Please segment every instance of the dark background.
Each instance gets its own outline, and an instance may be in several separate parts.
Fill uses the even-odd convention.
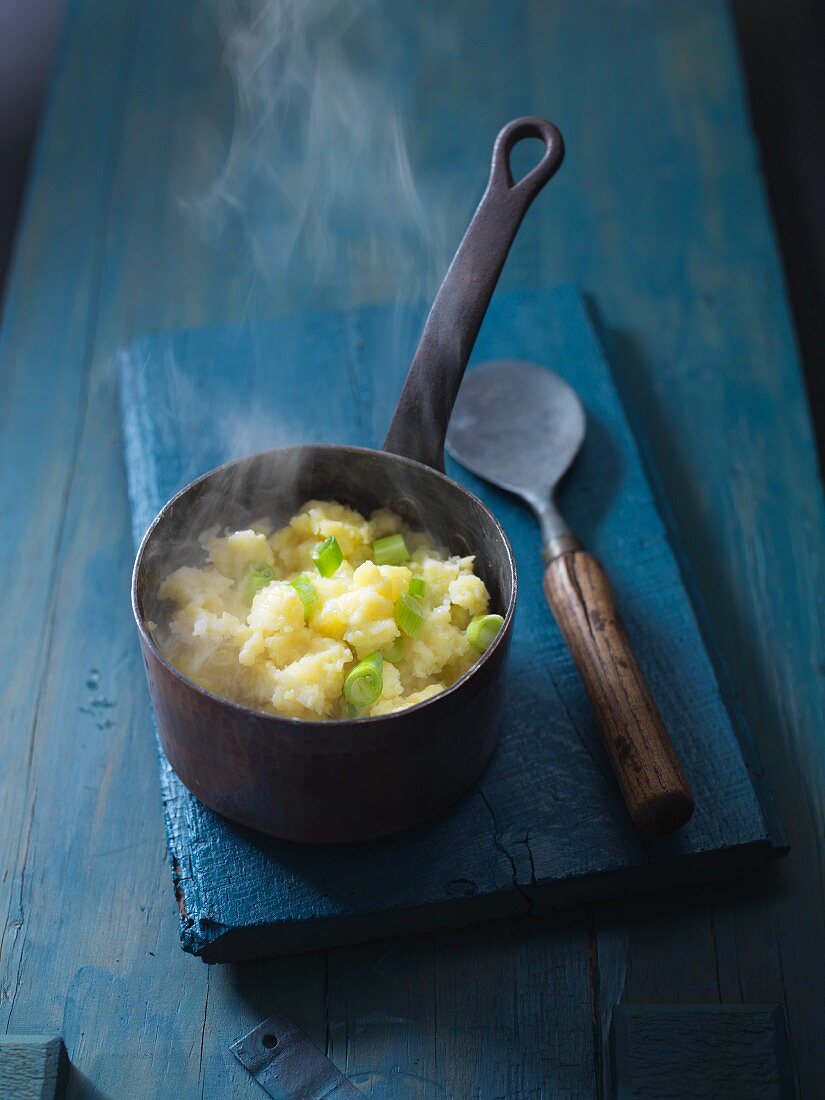
[[[747,81],[752,117],[783,259],[817,438],[821,465],[825,466],[825,4],[820,0],[734,0],[731,5]],[[10,0],[0,5],[0,297],[5,283],[44,92],[46,88],[63,17],[64,0]]]

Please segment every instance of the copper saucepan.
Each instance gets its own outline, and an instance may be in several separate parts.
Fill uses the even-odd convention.
[[[507,124],[495,140],[489,183],[432,306],[382,450],[326,445],[290,447],[258,453],[221,467],[195,480],[165,505],[145,535],[137,555],[132,582],[132,603],[162,744],[175,773],[202,802],[232,820],[282,839],[319,843],[355,842],[380,837],[419,823],[449,805],[469,788],[488,762],[499,734],[502,691],[517,591],[515,558],[503,529],[479,499],[444,474],[444,439],[453,404],[480,326],[516,232],[533,199],[559,168],[565,148],[557,128],[539,117],[525,117]],[[284,522],[308,499],[339,500],[365,512],[387,505],[426,530],[454,553],[475,553],[477,570],[491,593],[491,609],[504,615],[504,625],[492,645],[468,672],[438,697],[388,716],[317,722],[273,716],[221,698],[182,676],[164,656],[147,624],[167,617],[157,597],[159,582],[170,569],[192,562],[193,538],[215,520],[215,501],[221,501],[220,524],[243,526],[262,515]],[[546,148],[540,163],[516,183],[509,164],[512,148],[523,138],[539,138]]]

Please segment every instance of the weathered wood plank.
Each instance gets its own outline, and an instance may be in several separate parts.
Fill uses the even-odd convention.
[[[2,1035],[0,1039],[0,1095],[7,1100],[56,1100],[62,1095],[68,1069],[65,1048],[60,1036],[42,1035]]]
[[[98,218],[105,201],[117,134],[118,111],[125,93],[122,80],[131,21],[129,12],[91,5],[71,24],[67,47],[88,42],[92,26],[97,26],[107,48],[89,50],[83,67],[64,65],[55,78],[45,125],[50,139],[40,142],[34,165],[35,181],[27,202],[16,263],[10,283],[0,346],[3,427],[0,433],[0,509],[10,519],[0,549],[0,571],[4,588],[5,656],[0,665],[0,697],[9,735],[0,738],[0,812],[6,825],[0,832],[0,893],[2,982],[0,986],[0,1021],[7,1032],[23,973],[22,958],[29,916],[28,895],[40,858],[32,837],[38,784],[38,743],[44,738],[43,705],[48,664],[53,653],[60,546],[88,396],[88,361],[106,223]],[[51,1015],[31,1021],[35,1028],[59,1024]],[[111,95],[102,100],[94,85],[111,86]],[[37,624],[34,629],[12,630],[19,623]],[[61,201],[55,201],[55,181],[60,181]]]
[[[560,127],[586,143],[559,174],[557,218],[542,224],[542,272],[547,280],[579,271],[584,286],[596,293],[610,355],[680,534],[681,544],[768,772],[794,855],[760,891],[747,891],[745,900],[714,893],[692,902],[689,918],[665,903],[654,919],[637,920],[635,906],[626,908],[626,947],[600,969],[613,997],[626,974],[636,976],[626,996],[640,1002],[666,972],[672,991],[689,1000],[698,985],[722,999],[786,1000],[801,1095],[818,1095],[825,1079],[825,1049],[809,1028],[812,990],[825,978],[821,939],[825,748],[821,667],[825,650],[821,593],[822,493],[784,290],[744,101],[734,38],[725,11],[715,4],[628,6],[619,18],[609,2],[576,8],[534,7],[536,99],[555,103]],[[557,65],[550,65],[543,45],[551,37],[559,46]],[[592,45],[610,27],[611,57]]]
[[[795,1095],[784,1012],[779,1005],[710,1004],[692,1005],[621,1006],[614,1010],[611,1037],[611,1063],[616,1100],[631,1100],[667,1096],[675,1100],[741,1100],[794,1100]]]
[[[377,101],[398,103],[408,122],[410,159],[437,250],[416,251],[371,277],[365,251],[355,274],[347,253],[338,250],[316,280],[250,272],[248,237],[236,216],[206,243],[195,229],[186,204],[203,192],[221,164],[234,109],[223,44],[200,4],[79,1],[18,252],[18,292],[7,305],[2,424],[24,426],[6,457],[27,456],[4,485],[17,530],[49,557],[60,535],[54,502],[64,490],[85,374],[74,334],[100,317],[108,327],[96,350],[97,374],[108,372],[113,350],[140,331],[272,316],[296,307],[341,307],[420,294],[438,275],[478,195],[467,189],[499,123],[520,111],[544,111],[563,125],[570,151],[546,214],[535,209],[504,276],[509,283],[576,281],[596,294],[612,335],[613,357],[652,442],[651,450],[790,830],[794,854],[763,886],[624,905],[600,913],[593,961],[597,1020],[627,991],[632,1000],[778,1000],[787,1003],[800,1096],[819,1096],[825,1088],[821,1003],[822,684],[816,551],[822,542],[822,506],[779,273],[743,109],[733,46],[722,2],[546,3],[400,3],[374,24],[373,39],[391,44],[377,67]],[[27,856],[15,830],[4,830],[2,869],[13,905],[2,960],[3,1011],[21,1027],[59,1027],[64,1003],[78,1077],[74,1095],[123,1095],[149,1080],[147,1095],[254,1096],[226,1044],[267,1014],[283,1007],[323,1047],[325,961],[315,956],[310,980],[303,960],[221,969],[188,966],[174,943],[175,911],[167,893],[152,751],[136,722],[146,703],[134,650],[124,664],[131,624],[123,602],[129,539],[122,481],[113,395],[102,390],[71,501],[78,536],[107,515],[113,540],[99,561],[112,572],[92,610],[107,639],[79,646],[72,588],[93,593],[103,573],[78,546],[55,605],[38,559],[16,550],[10,599],[37,628],[31,654],[54,622],[63,668],[51,682],[22,653],[17,632],[1,666],[13,688],[2,761],[4,821],[29,821],[20,775],[54,776],[34,805],[54,804]],[[431,1010],[403,1028],[397,1045],[379,1028],[350,1028],[349,1060],[389,1076],[393,1067],[442,1066],[461,1045],[481,1074],[492,1073],[483,1039],[500,1002],[466,996],[450,935],[434,938],[441,977]],[[128,45],[136,50],[112,204],[90,180],[106,142],[80,140],[115,103]],[[573,1025],[536,1078],[547,1095],[586,1094],[599,1039]],[[538,957],[553,961],[541,1009],[579,994],[574,969],[584,947],[548,926]],[[114,732],[69,721],[59,692],[89,709],[82,687],[92,666],[100,669],[104,696],[119,700]],[[343,951],[329,955],[329,983],[361,1003],[383,993],[379,946],[348,976]],[[513,985],[520,939],[516,930],[498,953],[477,946],[490,988]],[[85,294],[88,248],[107,219],[107,276],[96,306]],[[399,964],[394,987],[431,989],[432,953],[423,950]],[[151,842],[120,853],[86,837],[90,798],[103,828]],[[29,348],[40,349],[42,387],[23,382]],[[21,873],[39,893],[16,928]],[[516,1037],[496,1052],[516,1072],[526,1058]],[[53,240],[71,240],[69,277],[54,261]],[[37,691],[44,700],[33,751],[27,718]],[[395,394],[377,378],[374,420]],[[454,981],[456,1013],[438,1012]],[[420,1096],[444,1096],[441,1085],[421,1083]],[[108,57],[110,82],[92,61]],[[267,195],[266,176],[246,197]],[[111,891],[119,906],[98,915]],[[448,1043],[439,1061],[433,1034]],[[40,452],[52,473],[37,474]],[[140,7],[140,26],[123,37]],[[66,768],[80,745],[77,772]]]
[[[596,1091],[587,931],[579,916],[564,915],[475,927],[458,931],[339,949],[333,953],[329,994],[329,1054],[362,1091],[381,1100],[406,1100],[410,1097],[528,1097],[545,1095],[590,1100]]]

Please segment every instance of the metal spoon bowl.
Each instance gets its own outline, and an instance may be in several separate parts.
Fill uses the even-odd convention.
[[[575,391],[556,374],[534,364],[507,359],[477,367],[465,377],[450,422],[446,443],[449,453],[470,471],[519,496],[528,503],[541,523],[544,547],[557,547],[559,539],[571,540],[572,532],[555,505],[555,495],[558,485],[577,455],[585,438],[586,420],[584,409]]]

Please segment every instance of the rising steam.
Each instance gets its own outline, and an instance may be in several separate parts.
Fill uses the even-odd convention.
[[[435,210],[445,213],[451,205],[442,192],[438,204],[426,200],[412,170],[408,143],[409,123],[398,106],[415,74],[404,74],[405,28],[389,6],[367,0],[213,0],[212,9],[225,45],[224,60],[233,82],[235,101],[231,136],[221,170],[185,208],[201,234],[217,243],[228,225],[244,234],[254,275],[269,282],[284,278],[316,290],[344,285],[350,279],[361,288],[360,301],[416,299],[430,296],[447,266],[444,226]],[[315,295],[317,304],[325,304],[323,293]]]

